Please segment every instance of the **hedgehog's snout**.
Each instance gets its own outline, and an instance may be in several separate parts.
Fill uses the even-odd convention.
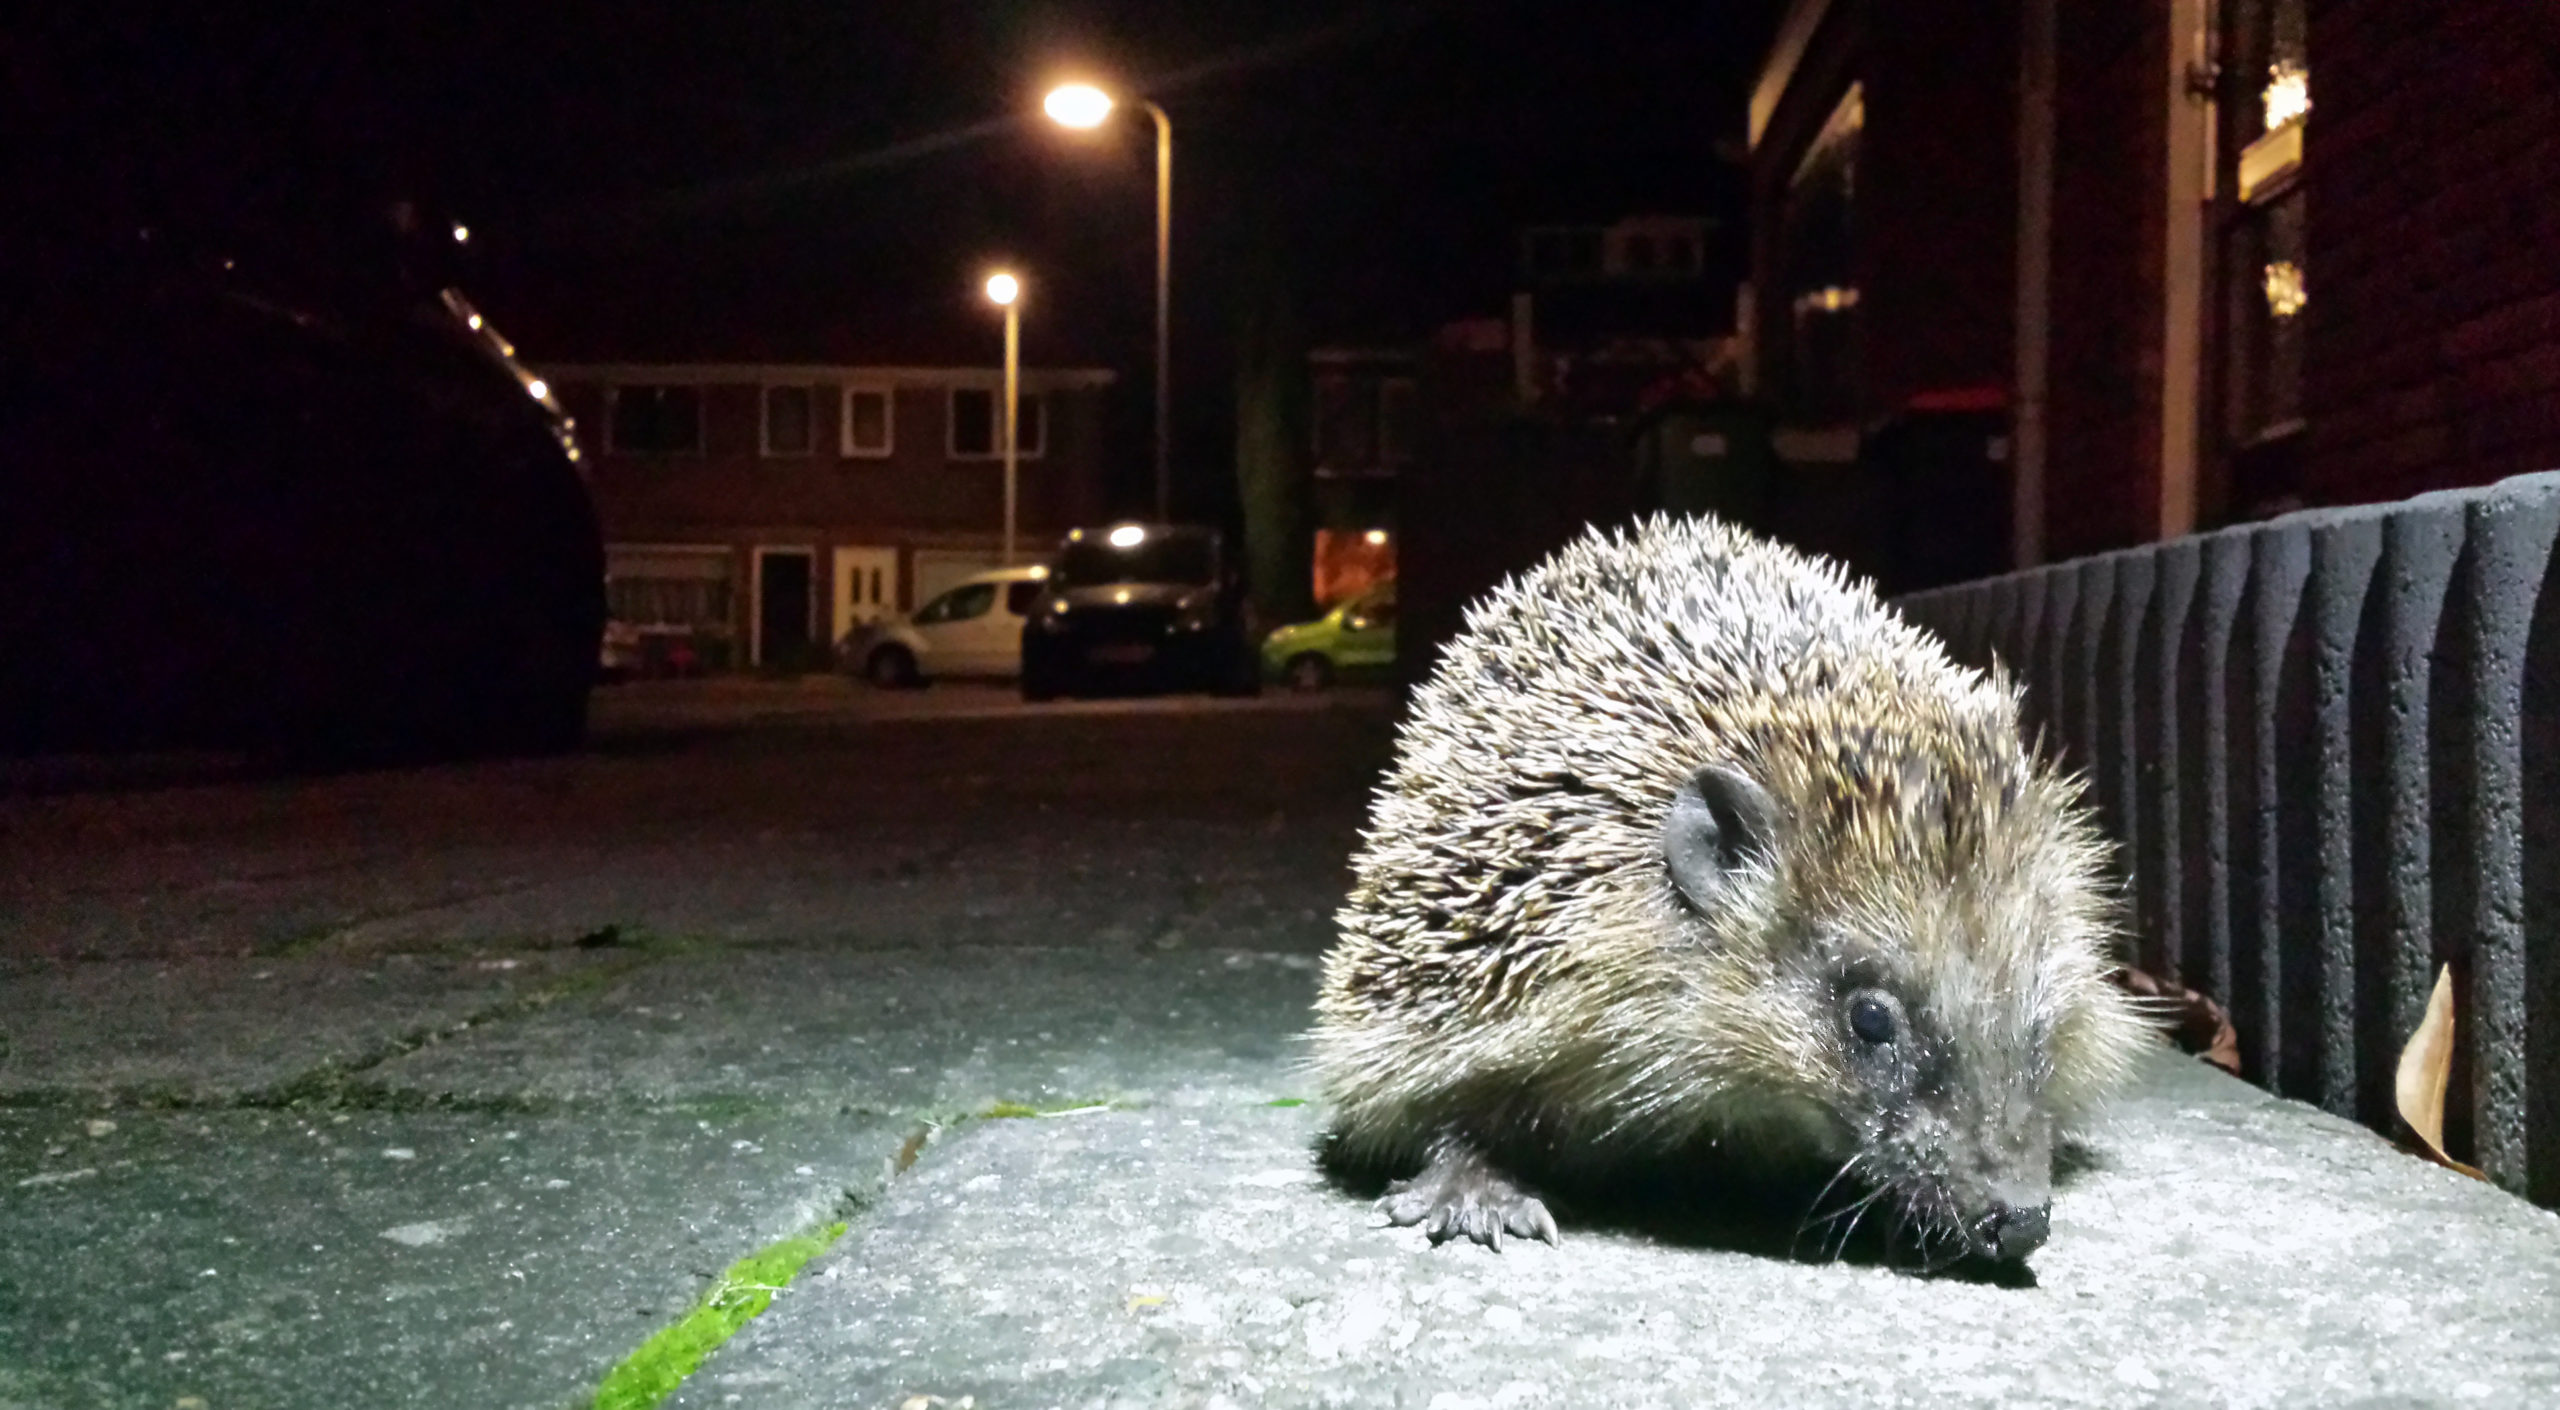
[[[2045,1243],[2050,1231],[2050,1202],[2016,1206],[1999,1199],[1993,1199],[1986,1212],[1971,1226],[1969,1233],[1974,1252],[1980,1256],[2003,1262],[2018,1262]]]

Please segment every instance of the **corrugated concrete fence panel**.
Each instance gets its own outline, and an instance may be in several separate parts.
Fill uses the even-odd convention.
[[[2139,860],[2152,839],[2140,798],[2145,712],[2141,706],[2138,670],[2144,640],[2150,631],[2155,555],[2146,552],[2110,554],[2112,593],[2100,644],[2095,772],[2108,815],[2121,841],[2132,881],[2138,883],[2146,873]],[[2157,963],[2157,936],[2149,920],[2150,888],[2136,884],[2126,897],[2139,936],[2144,937],[2144,963]]]
[[[2524,844],[2526,721],[2523,701],[2534,622],[2545,591],[2555,529],[2560,529],[2560,487],[2546,481],[2469,505],[2469,560],[2464,589],[2471,600],[2469,661],[2473,683],[2472,814],[2479,821],[2470,856],[2472,902],[2471,1005],[2478,1029],[2473,1082],[2478,1164],[2506,1185],[2523,1186],[2529,1173],[2528,1108],[2550,1104],[2530,1095],[2528,1016],[2531,995]],[[2541,1086],[2559,1079],[2545,1061]],[[2560,1017],[2546,1007],[2542,1016],[2546,1028]],[[2551,880],[2537,877],[2535,890],[2547,894]],[[2546,927],[2541,938],[2546,954],[2553,940]],[[2560,1131],[2545,1130],[2544,1140],[2560,1140]]]
[[[2233,788],[2235,774],[2234,721],[2245,708],[2245,673],[2235,669],[2249,578],[2251,538],[2235,530],[2201,539],[2201,578],[2194,631],[2193,670],[2181,700],[2186,745],[2180,765],[2194,799],[2190,812],[2189,872],[2182,889],[2190,896],[2187,983],[2228,1002],[2235,985],[2234,930],[2238,899],[2231,880],[2236,863]]]
[[[2200,542],[2190,538],[2167,546],[2152,561],[2149,626],[2142,632],[2130,684],[2137,697],[2140,731],[2131,743],[2139,772],[2134,789],[2138,836],[2132,859],[2140,900],[2141,959],[2147,969],[2165,979],[2184,983],[2187,968],[2189,855],[2197,835],[2191,819],[2194,770],[2188,757],[2196,751],[2183,695],[2193,690],[2197,591],[2204,559]]]
[[[2502,1184],[2560,1207],[2560,555],[2560,475],[2541,475],[2389,505],[2319,511],[1932,592],[1901,604],[1971,665],[2005,665],[2026,691],[2025,727],[2046,751],[2088,778],[2092,807],[2118,844],[2137,964],[2221,999],[2240,1030],[2244,1069],[2254,1080],[2394,1132],[2392,1074],[2443,964],[2460,978],[2458,1084],[2448,1108],[2448,1141]]]
[[[2298,957],[2303,937],[2286,935],[2282,919],[2306,912],[2309,846],[2299,813],[2288,818],[2280,800],[2304,795],[2308,713],[2307,642],[2298,630],[2302,591],[2310,573],[2308,526],[2280,521],[2256,531],[2244,608],[2246,692],[2234,739],[2234,990],[2228,1002],[2240,1027],[2245,1074],[2295,1096],[2309,1093],[2317,1060],[2300,987],[2287,990],[2287,960]]]
[[[2287,933],[2302,935],[2300,986],[2318,1036],[2317,1087],[2307,1094],[2338,1115],[2358,1114],[2354,860],[2358,828],[2354,761],[2371,753],[2354,749],[2358,721],[2358,661],[2378,658],[2378,621],[2367,621],[2374,575],[2382,553],[2384,512],[2368,510],[2316,517],[2308,526],[2312,556],[2301,623],[2310,635],[2308,795],[2285,799],[2307,832],[2306,914],[2287,918]],[[2388,1113],[2377,1109],[2363,1114],[2376,1119]]]
[[[2451,684],[2440,680],[2437,645],[2442,633],[2448,593],[2463,550],[2467,494],[2434,494],[2410,502],[2386,517],[2379,593],[2383,623],[2375,667],[2379,721],[2371,767],[2362,771],[2377,796],[2376,828],[2360,838],[2360,903],[2359,963],[2373,967],[2380,976],[2378,1012],[2368,1014],[2371,1042],[2384,1046],[2415,1030],[2421,1021],[2438,962],[2434,884],[2437,775]],[[2369,1122],[2387,1125],[2393,1074],[2376,1063],[2365,1073],[2359,1114]]]

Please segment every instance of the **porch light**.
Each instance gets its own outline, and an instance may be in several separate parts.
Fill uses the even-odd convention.
[[[2263,94],[2264,119],[2266,128],[2271,131],[2304,117],[2310,109],[2307,70],[2298,63],[2288,60],[2270,66],[2270,81]]]

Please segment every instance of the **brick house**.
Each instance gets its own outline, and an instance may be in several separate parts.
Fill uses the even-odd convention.
[[[2055,0],[1791,0],[1753,95],[1753,370],[1791,429],[1867,435],[1889,421],[1956,407],[1994,412],[2014,453],[2008,528],[2014,562],[2065,558],[2312,505],[2368,502],[2560,465],[2560,200],[2547,175],[2560,167],[2560,12],[2537,0],[2436,7],[2367,0],[2168,0],[2139,6],[2079,6]]]
[[[714,668],[803,662],[860,623],[920,604],[961,578],[1000,562],[1002,533],[1001,370],[993,367],[653,362],[552,364],[542,370],[578,425],[608,546],[609,591],[615,616],[652,637],[685,640]],[[1104,515],[1102,396],[1115,374],[1098,368],[1024,367],[1020,380],[1017,555],[1038,556],[1067,529]]]

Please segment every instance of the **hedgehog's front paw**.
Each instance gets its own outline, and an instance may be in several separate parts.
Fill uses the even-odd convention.
[[[1558,1228],[1543,1202],[1498,1172],[1480,1157],[1468,1151],[1444,1148],[1424,1171],[1411,1179],[1395,1182],[1376,1205],[1393,1227],[1422,1225],[1433,1246],[1460,1235],[1500,1252],[1505,1233],[1541,1239],[1553,1246],[1559,1242]]]

